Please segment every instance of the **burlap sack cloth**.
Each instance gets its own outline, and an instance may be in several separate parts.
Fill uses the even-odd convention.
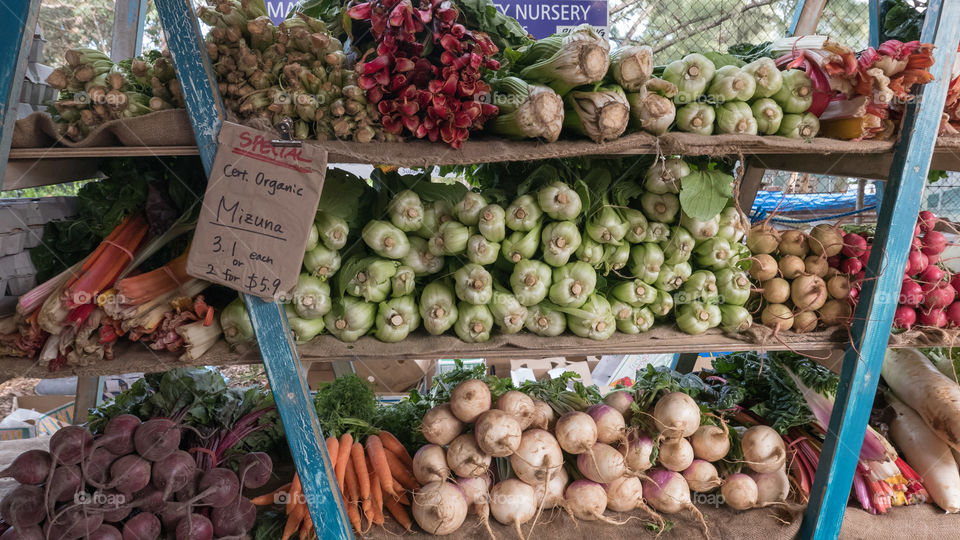
[[[16,121],[12,142],[12,148],[44,148],[59,144],[68,147],[137,146],[190,146],[195,145],[194,135],[185,109],[174,109],[155,112],[141,116],[110,121],[97,127],[83,140],[75,142],[61,136],[57,125],[47,113],[37,112]]]

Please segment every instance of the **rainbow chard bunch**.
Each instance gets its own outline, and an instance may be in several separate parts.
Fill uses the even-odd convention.
[[[460,148],[471,130],[482,129],[486,121],[499,113],[495,105],[480,102],[482,97],[490,93],[490,86],[481,79],[485,70],[498,70],[501,64],[491,57],[499,51],[486,33],[469,30],[457,21],[460,14],[451,1],[435,0],[390,0],[372,0],[351,7],[347,12],[353,20],[369,21],[376,44],[376,57],[358,65],[359,85],[366,93],[368,101],[377,105],[385,132],[397,136],[410,136],[435,142],[441,140],[455,148]]]

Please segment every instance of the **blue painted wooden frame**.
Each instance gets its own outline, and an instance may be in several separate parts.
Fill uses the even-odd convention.
[[[868,0],[869,33],[868,44],[871,47],[877,47],[880,43],[882,31],[880,16],[880,0]]]
[[[881,207],[872,251],[852,330],[853,339],[845,355],[836,399],[808,505],[800,531],[799,538],[832,539],[838,537],[847,505],[863,439],[874,399],[896,307],[902,278],[938,131],[952,66],[960,37],[960,0],[932,0],[928,6],[921,41],[935,43],[934,82],[925,86],[918,101],[908,105]]]
[[[2,4],[5,9],[0,18],[0,185],[2,185],[8,159],[27,62],[27,58],[37,23],[40,4],[40,0],[7,0]]]
[[[350,540],[354,538],[342,502],[309,390],[282,305],[263,301],[256,297],[244,296],[257,338],[265,367],[285,430],[288,444],[300,477],[304,496],[319,538]],[[222,103],[196,17],[190,0],[157,0],[156,4],[181,86],[203,164],[209,175],[217,149],[217,139],[224,119]]]

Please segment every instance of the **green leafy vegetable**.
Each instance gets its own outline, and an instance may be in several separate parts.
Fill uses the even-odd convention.
[[[703,221],[708,221],[719,215],[732,195],[733,177],[723,172],[712,169],[701,169],[683,178],[679,197],[682,209],[691,217]]]
[[[347,374],[319,387],[314,398],[314,403],[324,435],[338,437],[349,431],[356,439],[378,431],[370,426],[379,408],[373,386],[355,374]]]
[[[923,24],[926,11],[922,11],[918,8],[926,8],[927,2],[920,0],[884,0],[880,3],[883,22],[883,39],[895,39],[906,42],[920,39]]]
[[[491,0],[459,0],[456,4],[460,11],[462,22],[467,28],[479,29],[487,33],[500,50],[504,51],[508,48],[516,49],[529,44],[533,41],[518,21],[501,13]]]

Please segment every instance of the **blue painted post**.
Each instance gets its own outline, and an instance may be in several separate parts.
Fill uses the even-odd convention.
[[[0,21],[0,184],[1,186],[7,164],[27,62],[27,58],[37,23],[40,4],[40,0],[8,0],[2,5],[5,9]]]
[[[960,37],[960,3],[956,0],[932,0],[928,6],[922,41],[935,43],[934,82],[925,86],[918,102],[908,105],[880,211],[874,244],[852,330],[853,341],[846,351],[836,400],[808,505],[800,531],[799,538],[837,539],[845,512],[862,443],[875,395],[905,266],[937,135],[952,66]]]
[[[868,45],[871,47],[877,47],[880,43],[882,31],[880,17],[880,0],[868,0],[869,26],[869,36]]]
[[[354,539],[336,484],[331,463],[295,345],[282,306],[276,303],[268,303],[252,296],[244,296],[270,383],[284,425],[288,443],[297,468],[313,522],[319,538],[350,540]],[[217,149],[217,138],[224,118],[221,100],[191,0],[157,0],[156,4],[179,79],[204,166],[209,174]]]

